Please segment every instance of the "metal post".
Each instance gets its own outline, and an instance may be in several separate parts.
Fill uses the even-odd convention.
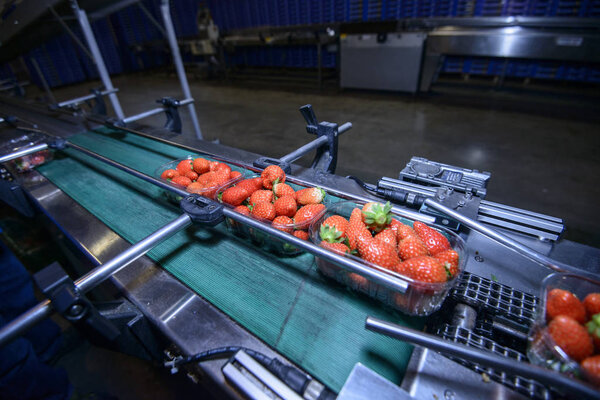
[[[184,229],[192,223],[190,217],[186,214],[184,214],[145,238],[111,260],[104,264],[94,269],[84,276],[75,282],[76,289],[81,292],[84,293],[92,289],[111,276],[134,261],[141,257],[154,247],[174,234]],[[18,317],[5,326],[0,331],[0,348],[4,345],[23,333],[28,329],[48,316],[52,313],[52,305],[50,300],[45,300]]]
[[[96,98],[96,94],[89,94],[91,95],[80,96],[82,97],[75,98],[61,102],[56,105],[59,107],[64,107],[73,105],[77,105],[86,101],[89,100]],[[100,93],[102,96],[107,95],[114,93],[116,93],[120,90],[116,89],[111,89],[113,90],[107,90]]]
[[[161,7],[161,11],[167,35],[167,39],[170,47],[177,73],[185,98],[192,98],[185,71],[181,57],[170,13],[169,0],[162,0]],[[188,108],[196,134],[198,139],[203,139],[195,109],[193,104],[189,104]]]
[[[79,22],[89,48],[93,56],[93,59],[96,65],[104,86],[107,91],[112,91],[116,88],[114,88],[100,51],[96,41],[91,27],[88,20],[86,12],[80,9],[76,1],[72,1],[72,6],[75,14]],[[122,119],[125,117],[117,96],[115,93],[110,93],[109,97],[118,119]]]
[[[9,154],[3,155],[5,156],[0,156],[0,163],[2,163],[15,159],[47,149],[48,145],[44,143],[25,148]]]
[[[464,345],[444,340],[433,335],[428,334],[372,317],[367,317],[365,324],[366,329],[394,338],[422,346],[443,353],[481,364],[486,366],[527,378],[536,380],[542,384],[559,388],[570,394],[575,398],[600,399],[600,392],[588,385],[560,373],[543,368],[539,366],[520,362],[516,360],[500,356]]]

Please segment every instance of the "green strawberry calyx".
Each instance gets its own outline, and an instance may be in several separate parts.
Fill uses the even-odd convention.
[[[365,219],[365,224],[369,226],[374,227],[382,228],[390,224],[392,219],[390,212],[392,207],[389,201],[384,205],[377,203],[372,205],[369,211],[363,212]]]
[[[344,238],[343,236],[343,232],[337,230],[334,226],[327,225],[323,224],[325,225],[321,225],[320,231],[320,235],[321,239],[326,241],[330,243],[338,243],[343,242]]]
[[[587,322],[585,326],[590,334],[596,338],[600,339],[600,313],[593,315],[589,322]]]

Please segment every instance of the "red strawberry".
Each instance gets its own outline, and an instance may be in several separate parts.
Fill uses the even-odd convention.
[[[355,285],[359,288],[364,290],[368,290],[368,286],[369,282],[368,279],[361,275],[356,273],[348,273],[348,277],[351,281],[353,285]]]
[[[295,230],[293,233],[293,235],[303,240],[308,240],[309,238],[309,236],[307,232],[302,230]]]
[[[240,205],[236,207],[232,210],[234,211],[242,214],[248,216],[251,214],[249,207],[244,205]]]
[[[350,250],[345,244],[341,243],[333,243],[323,240],[320,244],[321,247],[328,249],[340,254],[348,253],[351,251]]]
[[[193,193],[204,195],[206,191],[206,188],[201,184],[197,182],[193,182],[186,187],[186,191]]]
[[[418,256],[407,260],[402,263],[398,271],[417,281],[431,283],[442,283],[447,281],[447,273],[441,262],[434,258],[429,256]]]
[[[338,231],[342,233],[342,237],[344,237],[349,224],[348,220],[343,217],[344,216],[337,215],[333,215],[327,218],[326,218],[322,224],[322,227],[326,225],[333,228]]]
[[[393,218],[392,219],[390,223],[390,229],[394,230],[395,233],[396,231],[397,240],[399,243],[402,239],[403,240],[409,236],[413,236],[417,234],[413,230],[410,226],[404,224],[397,220]]]
[[[358,250],[360,255],[364,260],[388,269],[395,271],[400,263],[396,250],[392,245],[370,238],[358,242]]]
[[[273,192],[275,196],[280,197],[286,196],[290,196],[294,197],[295,200],[296,198],[296,193],[293,188],[289,185],[284,183],[275,183],[273,186]]]
[[[579,362],[593,354],[593,342],[585,327],[569,316],[563,315],[559,315],[552,320],[548,325],[548,332],[558,346],[570,357]]]
[[[325,210],[325,206],[322,204],[309,204],[311,205],[306,205],[300,208],[296,213],[294,217],[294,222],[297,224],[302,224],[315,218]]]
[[[280,216],[292,217],[296,214],[297,206],[296,202],[292,196],[284,196],[277,199],[274,203],[275,210],[277,215]]]
[[[208,172],[198,176],[197,182],[201,184],[205,187],[214,186],[216,185],[217,174],[213,172]]]
[[[587,376],[594,385],[600,386],[600,355],[594,355],[596,356],[589,357],[583,360],[581,364],[581,367]]]
[[[231,170],[229,178],[232,179],[236,179],[240,177],[241,177],[242,173],[239,171],[235,171]]]
[[[389,228],[387,228],[376,234],[374,237],[375,240],[379,240],[392,246],[393,246],[395,249],[397,245],[396,232]]]
[[[277,229],[291,234],[293,231],[293,227],[290,225],[293,225],[293,220],[290,218],[286,216],[277,216],[277,217],[273,219],[272,224],[273,227]]]
[[[195,158],[193,162],[193,170],[200,175],[204,173],[209,172],[209,161],[203,158]]]
[[[314,188],[307,188],[300,190],[296,192],[296,197],[298,204],[303,205],[314,204],[318,204],[322,202],[325,196],[325,191],[319,188],[312,187]]]
[[[256,191],[251,194],[249,202],[252,206],[253,205],[260,202],[267,202],[271,203],[273,200],[273,192],[269,190],[258,190]]]
[[[546,301],[546,315],[548,322],[559,315],[566,315],[574,319],[580,323],[585,323],[586,319],[586,311],[582,302],[572,293],[566,290],[555,288],[548,293]]]
[[[188,172],[192,170],[192,160],[188,159],[179,162],[176,168],[180,175],[184,175]]]
[[[252,179],[245,179],[237,183],[236,186],[245,188],[248,192],[250,195],[256,191],[260,189],[262,189],[262,180],[257,183],[256,178]]]
[[[595,315],[600,313],[600,293],[590,293],[583,299],[583,304],[586,310],[588,316],[591,317]]]
[[[231,167],[230,167],[226,164],[219,162],[212,168],[212,164],[210,170],[216,172],[221,172],[228,177],[230,177],[229,176],[231,172]]]
[[[448,249],[438,253],[433,257],[435,258],[442,262],[442,263],[448,270],[451,276],[454,277],[458,272],[459,255],[456,251],[452,249]]]
[[[419,237],[425,244],[430,253],[434,255],[444,250],[451,248],[450,244],[447,238],[440,233],[434,229],[430,227],[419,221],[414,221],[413,227],[416,233]]]
[[[260,202],[255,204],[254,204],[251,212],[252,216],[272,221],[276,216],[275,209],[272,203],[268,202]]]
[[[226,183],[230,180],[230,171],[222,169],[220,169],[213,172],[217,175],[215,175],[215,181],[217,185],[222,185]]]
[[[371,202],[365,204],[362,209],[362,219],[368,228],[376,232],[383,230],[385,228],[391,223],[392,217],[390,213],[392,207],[389,201],[384,205],[380,203],[375,202]]]
[[[229,204],[234,206],[238,206],[247,199],[248,193],[246,189],[242,187],[234,186],[226,189],[222,194],[221,199],[223,203]]]
[[[423,241],[416,236],[410,236],[398,243],[398,253],[400,257],[403,261],[410,259],[414,257],[430,255]]]
[[[194,181],[198,178],[199,175],[195,172],[193,170],[188,172],[184,175],[187,177],[191,180]]]
[[[179,172],[174,169],[168,169],[162,172],[164,173],[161,174],[161,178],[166,180],[171,179],[178,175],[180,175]]]
[[[364,240],[368,239],[372,236],[366,226],[362,220],[362,211],[358,208],[354,208],[349,219],[349,222],[346,233],[346,237],[348,238],[348,243],[351,250],[356,250],[358,247],[358,242]]]
[[[181,186],[186,187],[192,183],[190,179],[184,176],[180,175],[176,176],[170,181],[173,183]]]
[[[266,167],[261,174],[262,182],[264,189],[272,189],[274,183],[284,183],[286,179],[285,173],[279,166],[273,165],[269,165],[271,166]]]
[[[209,168],[209,170],[213,172],[217,170],[217,168],[220,163],[221,162],[215,161],[210,161],[208,162]]]
[[[339,243],[345,241],[345,236],[333,226],[322,224],[320,227],[319,235],[322,240],[331,243]]]

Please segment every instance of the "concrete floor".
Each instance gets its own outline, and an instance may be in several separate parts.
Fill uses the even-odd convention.
[[[298,110],[302,104],[312,103],[318,119],[341,123],[351,121],[355,127],[341,138],[337,173],[341,175],[353,174],[374,184],[382,176],[395,177],[413,155],[457,166],[491,172],[492,178],[488,188],[487,200],[563,218],[567,227],[565,238],[600,248],[600,213],[597,208],[600,191],[600,97],[596,88],[584,88],[558,84],[554,87],[513,87],[498,91],[472,83],[467,85],[450,83],[435,85],[433,94],[417,97],[388,93],[359,91],[315,90],[314,85],[288,86],[277,83],[243,81],[235,84],[202,80],[190,80],[191,88],[204,138],[269,156],[280,157],[312,139],[304,130],[305,124]],[[176,77],[165,73],[148,73],[114,77],[114,85],[120,89],[119,98],[127,116],[155,107],[154,100],[164,96],[182,97]],[[99,84],[87,83],[55,90],[54,95],[60,100],[78,96]],[[193,135],[191,121],[183,110],[184,134]],[[144,120],[149,124],[163,125],[164,117],[158,116]]]

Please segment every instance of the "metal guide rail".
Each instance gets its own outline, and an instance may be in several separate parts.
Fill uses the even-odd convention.
[[[257,229],[336,264],[349,271],[355,272],[367,277],[382,285],[402,291],[407,289],[393,281],[384,273],[366,267],[342,256],[325,250],[314,244],[302,240],[230,210],[217,203],[190,194],[184,190],[176,188],[161,181],[60,138],[55,138],[46,144],[1,157],[0,163],[50,147],[55,149],[70,148],[83,153],[98,160],[183,197],[181,207],[184,212],[180,217],[108,262],[97,268],[75,282],[76,291],[84,293],[143,255],[157,244],[194,222],[207,224],[216,223],[225,217],[232,219]],[[476,276],[466,273],[450,296],[477,306],[498,314],[506,315],[524,324],[530,323],[537,301],[534,297]],[[459,220],[464,224],[510,247],[521,254],[554,270],[572,270],[570,266],[555,261],[513,241],[509,238],[459,214],[427,198],[427,205]],[[51,300],[43,302],[0,331],[0,346],[38,321],[50,315],[53,305]],[[331,143],[324,132],[317,139],[298,150],[273,162],[292,162],[312,150]],[[166,142],[191,151],[208,155],[216,159],[260,171],[258,166],[251,167],[215,154],[203,152],[161,139]],[[434,218],[404,209],[399,207],[400,213],[410,218],[434,222]],[[331,188],[331,192],[357,200],[372,200],[368,198],[336,192],[335,188]],[[308,117],[308,129],[318,131],[318,124],[315,118]],[[570,385],[557,377],[549,377],[551,384]],[[150,137],[156,140],[157,138],[128,128],[116,127],[125,131]],[[457,341],[442,331],[438,331],[438,335]],[[303,182],[290,176],[290,182]],[[330,158],[326,165],[335,167]],[[337,139],[338,131],[337,126],[333,131]],[[500,380],[504,384],[513,388],[511,384]],[[523,358],[516,357],[519,362]],[[514,388],[519,389],[518,383]],[[467,340],[467,344],[474,343]]]

